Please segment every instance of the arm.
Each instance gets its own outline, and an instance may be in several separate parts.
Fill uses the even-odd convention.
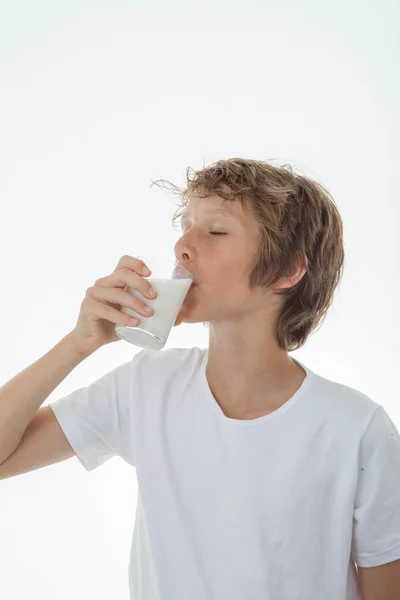
[[[363,600],[400,600],[400,434],[390,417],[382,406],[378,405],[372,414],[359,446],[359,462],[358,479],[354,503],[353,520],[352,559],[358,566],[358,583]]]
[[[362,596],[362,600],[399,600],[400,596],[400,559],[375,567],[362,567],[358,566],[358,577],[359,585]]]
[[[37,361],[24,370],[0,388],[0,464],[7,460],[18,446],[28,426],[44,401],[75,367],[96,350],[96,348],[83,350],[77,345],[73,334],[69,333],[53,348]]]
[[[12,454],[4,461],[0,465],[0,480],[23,474],[28,472],[66,460],[76,455],[68,440],[49,406],[44,406],[39,409],[28,426],[19,444]]]

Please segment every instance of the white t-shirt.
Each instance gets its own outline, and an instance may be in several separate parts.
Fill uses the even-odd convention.
[[[354,563],[364,567],[378,566],[400,558],[400,435],[383,407],[359,391],[319,376],[299,361],[307,375],[298,391],[276,411],[253,420],[238,420],[226,417],[212,394],[205,374],[209,350],[196,347],[143,351],[91,384],[49,404],[83,467],[90,472],[115,455],[121,457],[136,469],[138,497],[129,568],[130,600],[359,600]]]

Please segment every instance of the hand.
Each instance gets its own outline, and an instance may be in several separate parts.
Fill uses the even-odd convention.
[[[122,340],[115,332],[116,322],[124,325],[135,326],[130,322],[131,316],[120,311],[122,306],[132,309],[136,312],[147,317],[151,316],[154,312],[149,314],[144,312],[146,304],[126,291],[128,287],[138,290],[143,296],[153,300],[157,297],[157,293],[153,297],[148,293],[152,283],[145,280],[143,270],[147,265],[139,259],[125,255],[119,261],[115,270],[108,276],[98,279],[93,286],[88,288],[84,299],[82,303],[77,323],[72,333],[76,343],[82,349],[92,351],[106,344]]]

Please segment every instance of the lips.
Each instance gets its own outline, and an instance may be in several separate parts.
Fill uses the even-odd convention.
[[[191,278],[193,276],[192,275],[189,270],[181,265],[177,264],[174,269],[173,276],[174,279],[186,279],[188,276],[188,272]]]

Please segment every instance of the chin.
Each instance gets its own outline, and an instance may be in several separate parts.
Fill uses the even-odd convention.
[[[182,318],[182,322],[189,323],[201,323],[216,320],[221,318],[221,314],[216,314],[215,308],[211,308],[210,304],[207,302],[207,298],[201,300],[196,294],[195,287],[193,295],[190,293],[193,288],[192,286],[189,291],[184,300],[178,315]]]
[[[179,315],[183,323],[192,323],[192,324],[205,322],[212,321],[218,319],[218,316],[215,315],[215,313],[207,312],[206,311],[197,309],[189,310],[181,309]]]

